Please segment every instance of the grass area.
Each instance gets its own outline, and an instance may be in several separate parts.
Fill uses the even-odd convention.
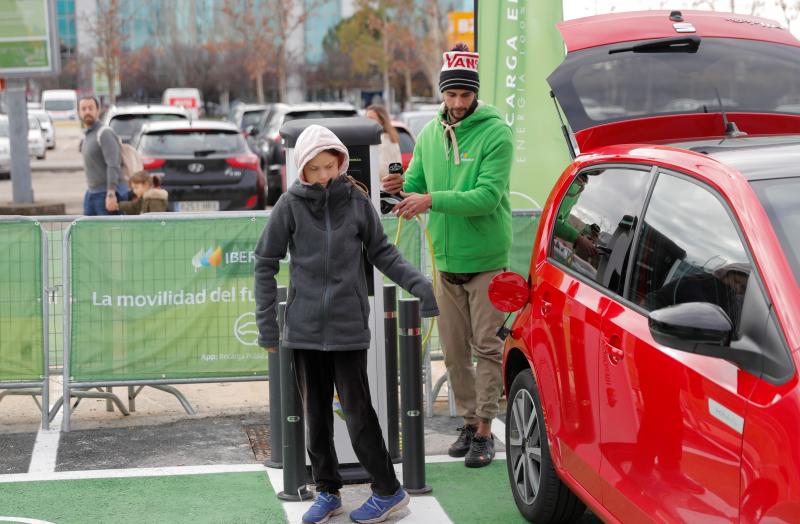
[[[432,493],[453,522],[478,522],[482,524],[501,524],[528,523],[518,512],[508,480],[505,460],[495,460],[487,467],[475,469],[466,468],[462,462],[426,464],[426,481],[433,489]]]
[[[9,522],[2,517],[37,519],[62,524],[95,522],[134,523],[197,523],[204,522],[227,523],[287,523],[285,514],[265,474],[260,472],[198,475],[72,480],[0,484],[0,523]]]

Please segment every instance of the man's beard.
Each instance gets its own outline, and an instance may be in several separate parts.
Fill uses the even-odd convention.
[[[91,127],[96,121],[97,120],[93,117],[84,117],[83,120],[84,125],[87,127]],[[91,119],[91,121],[86,121],[89,119]]]

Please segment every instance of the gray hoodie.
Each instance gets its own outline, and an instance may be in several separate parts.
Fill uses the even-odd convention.
[[[362,246],[371,264],[413,295],[420,298],[422,317],[438,316],[438,309],[430,282],[413,266],[405,260],[395,246],[388,242],[377,213],[368,198],[343,176],[338,176],[325,189],[318,184],[306,185],[298,181],[276,203],[255,252],[256,317],[260,335],[259,344],[263,347],[278,347],[279,336],[276,318],[276,274],[288,248],[291,279],[288,296],[284,330],[281,342],[288,348],[330,351],[367,349],[370,343],[369,308]]]

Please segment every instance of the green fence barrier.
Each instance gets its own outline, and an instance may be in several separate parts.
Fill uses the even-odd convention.
[[[72,382],[87,382],[131,380],[200,379],[205,378],[267,376],[267,353],[257,346],[253,291],[254,249],[267,221],[266,214],[255,217],[178,218],[174,219],[148,218],[117,220],[77,220],[69,231],[71,317],[69,372]],[[420,260],[420,231],[416,223],[406,223],[403,227],[399,249],[411,260]],[[387,218],[384,222],[390,241],[394,241],[397,219]],[[279,284],[288,285],[288,262],[278,274]]]
[[[35,220],[14,219],[0,221],[0,382],[42,381],[46,378],[44,359],[43,334],[44,324],[42,244],[42,233],[39,224]]]

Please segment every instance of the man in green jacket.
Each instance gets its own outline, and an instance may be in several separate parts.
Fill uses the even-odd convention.
[[[477,55],[462,44],[444,54],[444,64],[440,76],[440,87],[444,102],[438,118],[430,122],[419,134],[411,163],[403,179],[400,175],[391,175],[383,180],[383,188],[390,192],[402,191],[405,199],[393,209],[397,215],[408,219],[429,210],[428,227],[433,243],[435,261],[439,274],[436,284],[436,296],[440,309],[439,332],[458,414],[465,420],[459,436],[449,449],[450,456],[464,457],[467,467],[481,467],[489,464],[495,455],[491,424],[497,413],[502,389],[501,363],[503,342],[495,335],[505,316],[491,305],[487,293],[490,280],[508,266],[512,234],[509,198],[509,180],[513,149],[512,132],[496,109],[477,100],[479,85]],[[473,367],[473,355],[478,365]]]

